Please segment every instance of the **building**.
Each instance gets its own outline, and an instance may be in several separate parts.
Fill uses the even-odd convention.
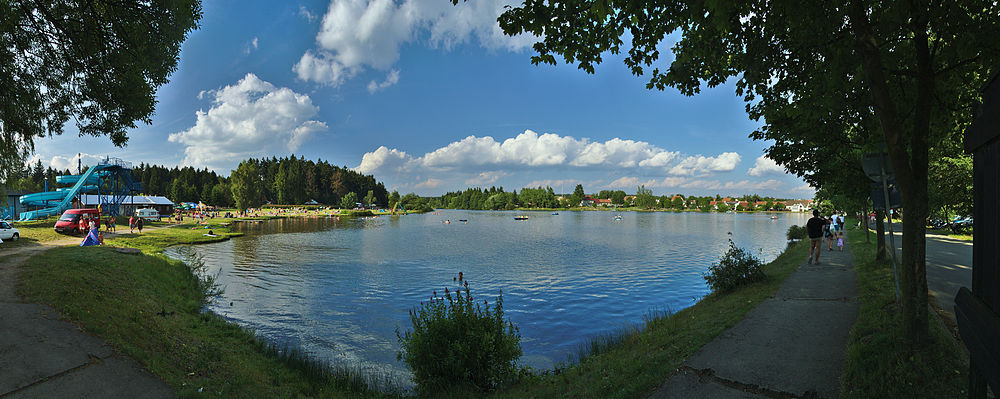
[[[595,202],[594,198],[590,196],[584,196],[582,200],[579,205],[579,206],[583,207],[584,206],[593,206]]]
[[[126,196],[121,204],[121,215],[131,215],[135,209],[156,209],[160,215],[171,215],[174,210],[174,203],[165,197],[159,196],[144,196],[137,195],[133,196]],[[91,194],[81,195],[80,207],[94,208],[100,203],[99,196]],[[105,202],[109,201],[105,198]]]
[[[610,199],[594,199],[594,204],[598,206],[608,207],[612,206],[612,200]]]
[[[813,200],[788,200],[783,202],[786,209],[793,212],[805,212],[809,210],[812,206]]]

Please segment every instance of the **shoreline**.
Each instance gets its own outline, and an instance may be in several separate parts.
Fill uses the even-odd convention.
[[[111,245],[121,244],[143,250],[145,256],[156,258],[167,258],[166,263],[184,263],[178,260],[170,259],[162,254],[162,250],[175,245],[188,244],[198,244],[223,241],[243,234],[234,232],[230,228],[232,223],[241,223],[253,220],[263,221],[290,218],[333,217],[337,214],[322,214],[318,212],[311,214],[262,215],[258,218],[217,218],[204,225],[185,223],[160,226],[161,233],[155,234],[149,231],[140,236],[135,236],[125,233],[122,238],[115,237],[106,244]],[[650,315],[641,324],[602,334],[585,346],[595,347],[595,342],[602,342],[603,348],[580,357],[574,364],[558,363],[552,370],[542,371],[535,370],[538,379],[546,379],[548,375],[562,374],[581,368],[581,364],[591,363],[593,358],[605,357],[625,349],[608,343],[620,343],[632,339],[635,332],[656,329],[657,324],[668,323],[672,319],[678,319],[691,313],[699,313],[696,308],[705,307],[706,301],[717,302],[730,295],[721,295],[709,294],[691,306],[665,317],[661,315]],[[210,229],[219,237],[206,237],[201,235],[201,230]],[[222,319],[223,324],[229,324],[229,328],[243,329],[238,324]],[[194,277],[196,273],[185,266],[189,278]],[[778,259],[785,257],[793,245],[785,249]],[[260,345],[260,338],[251,338],[252,345]],[[368,394],[381,395],[373,392],[370,387],[362,390]],[[338,214],[345,217],[363,217],[368,215],[352,215]],[[155,373],[170,382],[171,378],[165,377],[159,372]],[[156,237],[167,233],[176,233],[163,237]],[[212,312],[213,318],[223,319]],[[364,377],[378,380],[378,376]],[[778,262],[777,258],[770,263]]]

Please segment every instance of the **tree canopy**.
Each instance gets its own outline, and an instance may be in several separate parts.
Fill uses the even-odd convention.
[[[155,94],[177,67],[181,44],[201,19],[201,6],[199,0],[157,1],[152,2],[131,0],[120,1],[54,2],[0,0],[0,88],[0,170],[0,178],[4,178],[33,151],[34,139],[62,133],[66,123],[72,118],[81,135],[108,136],[115,145],[124,146],[128,139],[127,130],[136,127],[136,122],[150,123],[156,102]]]
[[[971,121],[971,110],[982,84],[1000,60],[1000,41],[994,40],[1000,29],[1000,4],[989,0],[911,1],[907,2],[844,0],[821,3],[767,0],[650,2],[638,0],[527,0],[522,6],[506,10],[498,21],[506,34],[531,33],[541,38],[531,62],[556,64],[556,56],[592,74],[607,53],[619,54],[626,48],[624,62],[635,75],[648,79],[647,87],[661,90],[670,86],[689,96],[698,93],[703,85],[711,87],[733,80],[738,94],[744,98],[749,116],[765,123],[752,137],[777,141],[768,154],[791,171],[817,171],[829,177],[831,167],[847,167],[858,152],[877,150],[881,142],[888,153],[905,209],[901,282],[904,328],[911,343],[919,346],[928,339],[927,291],[925,266],[924,221],[928,213],[928,170],[931,144],[953,136]],[[846,149],[843,162],[818,162],[808,149],[830,148],[832,153]],[[674,58],[669,62],[659,61],[665,39],[677,32],[680,38],[671,48]],[[623,38],[631,38],[627,48]]]

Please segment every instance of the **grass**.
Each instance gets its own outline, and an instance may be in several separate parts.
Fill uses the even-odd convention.
[[[936,234],[941,235],[960,240],[967,241],[973,241],[973,234],[960,234],[954,233],[951,229],[945,228],[936,229],[928,228],[926,233],[932,234]]]
[[[14,242],[5,241],[2,245],[6,247],[17,246],[23,246],[48,242],[60,239],[67,236],[56,233],[54,229],[55,222],[58,220],[58,216],[53,216],[48,218],[38,220],[21,222],[17,221],[13,222],[14,226],[18,229],[20,237],[18,241]]]
[[[50,305],[92,334],[102,337],[118,350],[134,358],[173,387],[181,397],[264,397],[273,398],[322,397],[399,397],[398,390],[387,376],[358,371],[357,367],[334,365],[311,358],[297,349],[278,346],[257,337],[254,333],[211,313],[202,311],[211,283],[183,262],[168,258],[160,253],[168,246],[218,241],[237,235],[221,224],[203,225],[183,224],[131,234],[119,224],[117,237],[107,238],[105,247],[61,247],[44,252],[29,259],[24,264],[18,291],[25,299]],[[115,251],[115,246],[139,248],[146,254],[125,254]],[[204,236],[210,229],[217,237]]]
[[[114,237],[106,236],[105,245],[114,246],[137,248],[150,253],[156,253],[171,245],[205,243],[222,241],[231,237],[243,235],[241,233],[233,232],[227,227],[220,224],[199,225],[191,223],[166,226],[158,229],[144,230],[142,234],[128,232],[127,224],[124,229],[119,225],[117,229],[118,235]],[[215,237],[207,236],[210,230]]]
[[[691,307],[675,313],[664,311],[649,313],[643,325],[626,327],[598,336],[581,348],[578,362],[553,372],[538,374],[528,373],[517,383],[495,392],[491,397],[502,398],[538,398],[561,397],[586,398],[631,398],[648,396],[680,366],[682,361],[727,329],[739,322],[747,312],[774,295],[784,280],[804,261],[809,245],[800,242],[790,246],[784,253],[764,267],[769,279],[722,294],[710,294]],[[467,393],[450,392],[441,396],[454,397],[468,397]]]
[[[841,378],[843,398],[952,398],[965,397],[968,381],[968,358],[962,347],[949,333],[942,323],[931,313],[930,342],[927,347],[911,351],[903,340],[901,316],[895,298],[893,277],[891,263],[874,261],[875,242],[866,243],[863,234],[851,234],[850,247],[853,254],[859,289],[860,311],[858,319],[851,331],[847,352],[847,362]]]

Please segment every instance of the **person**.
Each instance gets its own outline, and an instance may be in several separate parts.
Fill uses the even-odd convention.
[[[829,251],[832,251],[835,234],[835,223],[833,222],[832,218],[825,220],[826,225],[824,231],[824,236],[826,240]]]
[[[143,233],[142,232],[143,226],[144,223],[143,218],[139,217],[136,221],[136,227],[138,230],[139,234]]]
[[[821,252],[821,241],[823,237],[823,229],[826,223],[824,219],[819,216],[819,210],[813,210],[813,217],[808,220],[806,226],[807,231],[810,241],[810,246],[808,263],[812,264],[815,258],[815,264],[820,264],[819,260],[819,256]]]
[[[88,220],[89,218],[84,217],[86,218],[81,218],[79,222],[78,229],[81,234],[86,235],[88,231],[88,225],[89,227]]]
[[[838,233],[837,246],[840,251],[843,251],[844,243],[843,231],[839,232]]]
[[[134,233],[134,232],[136,221],[135,215],[134,214],[130,216],[129,221],[130,233]]]
[[[99,230],[100,226],[94,221],[96,220],[100,220],[95,218],[96,219],[90,219],[88,223],[88,230],[95,230],[95,229]]]
[[[107,226],[108,231],[113,232],[117,231],[116,230],[115,221],[114,217],[110,216],[109,216],[106,224]]]

